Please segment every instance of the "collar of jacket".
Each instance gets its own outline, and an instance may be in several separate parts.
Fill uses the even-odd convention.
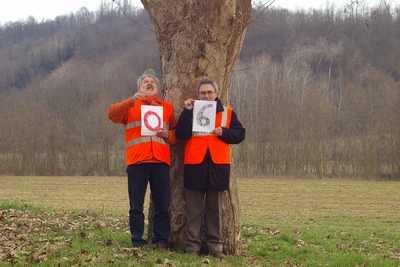
[[[224,108],[221,101],[217,96],[215,99],[216,103],[217,101],[217,106],[216,111],[217,113],[220,112],[224,111]]]
[[[145,97],[141,100],[144,102],[148,105],[160,106],[162,105],[162,101],[159,99],[158,94],[155,94],[147,97]]]

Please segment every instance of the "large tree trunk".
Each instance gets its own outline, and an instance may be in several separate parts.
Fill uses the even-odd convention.
[[[186,0],[142,0],[143,5],[153,23],[160,50],[163,82],[163,96],[165,100],[174,104],[176,115],[181,113],[184,100],[196,97],[195,90],[198,81],[204,78],[212,78],[216,80],[220,90],[219,96],[224,104],[229,105],[230,77],[239,55],[252,13],[251,0],[204,0],[200,1]],[[184,141],[172,149],[171,188],[171,207],[172,231],[170,240],[175,248],[183,248],[185,239],[185,198],[183,186],[183,159]],[[224,204],[223,229],[222,233],[224,245],[224,252],[232,254],[238,254],[242,251],[240,239],[241,216],[235,179],[231,176],[231,189],[225,193]]]

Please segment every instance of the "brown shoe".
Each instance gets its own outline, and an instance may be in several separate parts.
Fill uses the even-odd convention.
[[[198,255],[198,252],[197,252],[193,250],[190,250],[186,252],[187,254],[194,255]]]
[[[153,248],[158,250],[161,251],[166,251],[167,249],[167,245],[161,242],[156,242],[155,244],[154,242]]]
[[[222,260],[223,259],[227,258],[226,257],[221,251],[214,251],[210,254],[213,256]]]

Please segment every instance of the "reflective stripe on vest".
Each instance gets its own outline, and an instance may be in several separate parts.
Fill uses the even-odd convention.
[[[158,142],[169,147],[169,143],[168,143],[162,138],[155,136],[147,136],[145,137],[137,138],[128,142],[126,142],[126,147],[128,147],[142,143],[151,142],[151,141]]]
[[[204,159],[207,150],[210,150],[211,160],[216,164],[230,164],[230,145],[221,140],[220,138],[207,132],[208,133],[200,132],[192,132],[192,137],[186,142],[184,158],[184,164],[200,164]],[[232,109],[224,107],[224,111],[216,114],[216,127],[220,127],[218,125],[229,129],[232,113]]]
[[[141,107],[144,103],[143,101],[139,100],[135,105],[128,110],[128,120],[125,126],[125,136],[126,158],[126,165],[136,164],[137,163],[156,160],[160,162],[164,162],[170,165],[170,147],[168,142],[163,138],[153,135],[145,136],[141,135],[142,120],[141,113]],[[162,103],[163,111],[163,118],[162,122],[163,127],[169,130],[169,119],[173,114],[173,108],[171,104],[164,102]]]

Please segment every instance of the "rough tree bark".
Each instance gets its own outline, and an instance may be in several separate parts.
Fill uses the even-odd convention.
[[[204,0],[200,1],[188,0],[141,0],[142,4],[149,15],[154,27],[160,51],[163,83],[163,98],[167,101],[173,103],[177,116],[181,113],[184,100],[190,97],[195,98],[195,88],[199,80],[206,78],[214,78],[220,87],[219,97],[225,105],[229,104],[230,78],[241,49],[252,15],[251,0]],[[183,186],[183,159],[184,141],[172,149],[171,186],[171,236],[170,241],[175,249],[183,248],[185,239],[185,198]],[[224,252],[231,254],[240,254],[242,250],[240,236],[241,216],[236,183],[231,174],[231,188],[226,192],[224,197],[223,232]]]

